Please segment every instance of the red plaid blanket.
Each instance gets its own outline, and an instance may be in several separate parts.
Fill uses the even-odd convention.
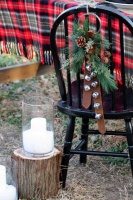
[[[33,52],[35,52],[36,56],[42,63],[49,64],[51,63],[50,48],[50,30],[53,23],[56,17],[65,9],[70,7],[76,5],[76,3],[72,3],[71,0],[67,0],[67,4],[65,0],[27,0],[0,0],[0,48],[2,52],[8,53],[12,52],[17,54],[24,55],[30,59],[33,57]]]
[[[133,63],[133,53],[132,55],[133,47],[133,37],[132,37],[130,32],[128,28],[124,26],[123,25],[124,35],[124,43],[125,61],[125,71],[127,80],[126,81],[127,87],[129,87],[133,89]],[[119,27],[120,29],[118,20],[114,19],[113,20],[113,24],[112,33],[113,37],[112,41],[113,45],[116,45],[113,48],[112,60],[114,65],[116,82],[120,84],[122,84],[121,79],[121,72],[120,74],[121,68],[121,59],[120,52],[121,54],[120,47],[121,49],[120,45],[119,40],[120,42]],[[101,22],[101,31],[103,38],[109,39],[107,35],[106,34],[106,30],[108,29],[108,25],[107,20],[105,15],[101,15],[103,16],[100,16]]]
[[[79,4],[71,0],[12,0],[0,0],[0,51],[8,53],[12,52],[18,54],[23,55],[31,59],[33,56],[33,52],[35,52],[37,59],[43,63],[47,64],[51,64],[52,62],[50,51],[50,30],[56,17],[63,11],[68,8]],[[132,39],[129,35],[129,31],[125,29],[125,37],[126,65],[128,70],[127,74],[132,74],[133,53],[132,55],[133,49]],[[119,68],[120,64],[119,49],[118,45],[116,51],[113,56],[115,64],[117,69],[117,79],[119,79]],[[101,17],[102,27],[102,34],[105,35],[107,27],[107,19],[103,16]],[[63,46],[63,37],[61,32],[59,29],[58,36],[59,47]],[[117,31],[119,27],[118,23],[114,20],[114,37],[119,37]]]

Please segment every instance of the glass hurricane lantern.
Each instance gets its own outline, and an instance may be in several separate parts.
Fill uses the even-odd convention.
[[[54,103],[53,99],[47,97],[39,96],[32,96],[30,97],[26,97],[22,102],[22,135],[23,151],[24,155],[28,156],[29,157],[42,157],[52,155],[54,152]]]

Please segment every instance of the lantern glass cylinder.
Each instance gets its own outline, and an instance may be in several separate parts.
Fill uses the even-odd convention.
[[[52,155],[54,152],[54,103],[53,99],[45,97],[39,96],[33,96],[31,97],[25,98],[22,102],[22,135],[23,151],[24,155],[28,156],[29,157],[42,157]]]
[[[18,196],[17,183],[17,164],[15,160],[14,160],[9,156],[0,156],[0,200],[18,200]]]

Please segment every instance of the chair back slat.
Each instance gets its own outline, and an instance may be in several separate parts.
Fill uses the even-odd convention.
[[[67,68],[67,89],[68,93],[67,97],[68,105],[71,106],[72,106],[72,99],[71,84],[71,80],[70,69],[70,65],[68,70]],[[64,30],[65,36],[65,47],[68,47],[69,46],[68,37],[68,31],[69,27],[67,18],[65,18],[64,21],[64,28],[65,32]],[[66,59],[68,59],[68,55],[66,55]]]
[[[108,38],[110,43],[112,44],[112,25],[111,20],[112,22],[111,17],[112,16],[108,16]],[[113,66],[113,62],[111,62],[110,64],[110,68],[112,75],[113,73],[114,67]],[[110,48],[111,56],[112,54],[112,46],[111,44]]]
[[[120,42],[121,56],[121,72],[122,76],[123,88],[123,107],[125,111],[127,108],[127,101],[126,94],[125,79],[125,69],[124,65],[125,67],[124,54],[124,38],[123,40],[124,36],[123,29],[123,24],[120,20],[119,22],[120,32]]]
[[[71,79],[70,70],[67,70],[67,81],[68,85],[67,83],[68,89],[67,87],[68,91],[68,99],[67,99],[69,107],[70,106],[72,106],[72,96],[71,83]]]
[[[80,110],[82,106],[81,95],[81,87],[80,89],[81,86],[80,73],[77,73],[77,89],[78,103],[78,107]]]
[[[112,24],[112,16],[110,15],[106,18],[108,19],[107,24],[108,22],[108,39],[110,43],[111,44],[114,42],[111,40],[113,40],[112,37],[112,27],[113,29]],[[109,51],[110,51],[111,55],[110,70],[111,74],[113,74],[114,70],[114,66],[112,56],[113,50],[112,45],[111,45]],[[114,111],[115,111],[115,93],[111,92],[111,110]]]

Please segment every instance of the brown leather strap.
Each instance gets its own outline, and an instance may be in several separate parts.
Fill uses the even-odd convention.
[[[104,119],[104,115],[102,101],[101,90],[100,85],[96,77],[95,79],[94,77],[93,82],[96,81],[98,82],[98,86],[94,88],[93,89],[93,93],[96,92],[100,95],[96,98],[93,98],[93,104],[94,102],[93,106],[95,103],[99,103],[100,104],[99,108],[93,108],[95,109],[95,113],[96,115],[99,114],[101,115],[100,119],[97,119],[98,129],[101,134],[104,134],[106,131],[105,123]]]

